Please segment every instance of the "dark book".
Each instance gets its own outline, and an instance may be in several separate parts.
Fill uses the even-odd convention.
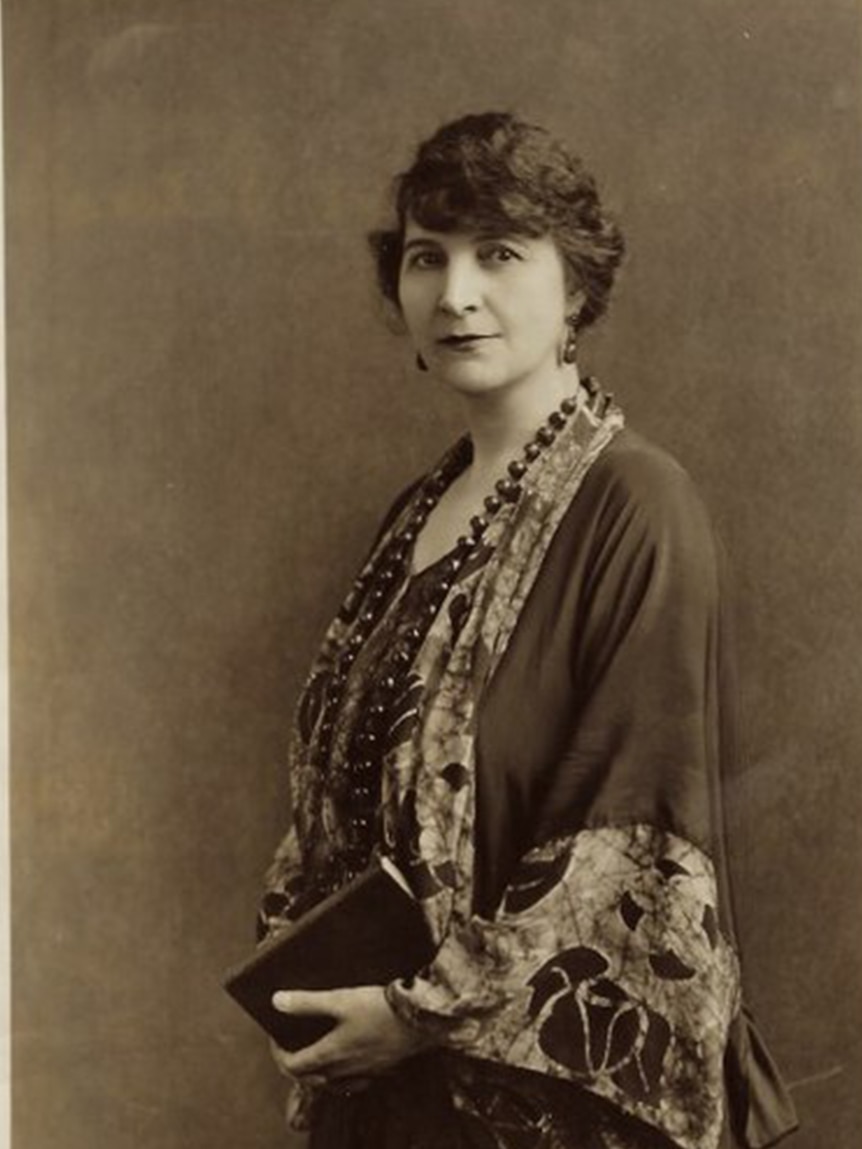
[[[335,1026],[333,1019],[325,1015],[294,1016],[280,1012],[272,1004],[272,995],[279,990],[305,989],[312,990],[386,984],[396,978],[411,976],[430,961],[436,952],[423,912],[396,868],[387,861],[373,864],[368,870],[263,944],[249,959],[227,972],[223,987],[285,1050],[296,1050],[317,1040]]]

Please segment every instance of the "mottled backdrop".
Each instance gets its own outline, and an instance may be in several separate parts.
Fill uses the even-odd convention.
[[[220,971],[247,951],[259,877],[285,819],[283,761],[287,720],[309,655],[390,494],[436,454],[457,428],[457,412],[414,367],[407,346],[387,329],[374,295],[362,236],[385,213],[385,184],[421,135],[465,110],[514,107],[577,142],[627,228],[631,253],[611,315],[586,348],[588,363],[625,404],[632,422],[676,453],[699,482],[734,561],[739,587],[748,764],[734,804],[734,865],[751,1000],[791,1081],[805,1126],[797,1149],[857,1149],[860,1125],[860,863],[862,460],[861,8],[857,0],[543,0],[207,0],[5,0],[8,204],[13,692],[14,1149],[270,1149],[282,1143],[280,1087],[255,1029],[219,991]]]

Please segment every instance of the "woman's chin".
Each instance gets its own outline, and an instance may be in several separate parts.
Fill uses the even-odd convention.
[[[479,395],[505,389],[508,379],[498,371],[489,370],[487,366],[474,363],[452,363],[447,361],[443,363],[435,363],[432,369],[436,378],[446,385],[462,394]]]

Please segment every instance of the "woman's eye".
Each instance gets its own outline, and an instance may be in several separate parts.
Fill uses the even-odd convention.
[[[485,249],[480,253],[480,257],[486,262],[499,263],[506,263],[521,259],[520,255],[512,248],[504,244],[494,244]]]
[[[442,262],[442,257],[441,253],[430,250],[421,250],[413,253],[408,257],[407,266],[411,268],[423,269],[439,267]]]

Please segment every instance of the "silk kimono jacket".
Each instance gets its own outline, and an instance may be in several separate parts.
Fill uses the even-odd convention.
[[[374,700],[374,682],[388,651],[424,618],[423,638],[392,711],[383,770],[377,845],[401,867],[422,905],[439,948],[430,966],[387,986],[387,999],[401,1017],[433,1034],[439,1048],[406,1063],[365,1093],[349,1098],[325,1092],[310,1102],[314,1146],[394,1149],[466,1145],[496,1149],[714,1149],[735,1136],[752,1149],[772,1143],[796,1124],[791,1105],[743,1002],[726,864],[724,787],[736,768],[735,688],[722,559],[705,511],[687,475],[670,457],[624,427],[616,409],[585,403],[538,468],[522,502],[488,532],[482,551],[433,598],[438,563],[420,573],[406,566],[396,594],[353,665],[339,711],[345,732]],[[310,680],[293,769],[297,788],[293,825],[271,869],[264,919],[270,928],[302,902],[303,879],[338,842],[339,812],[326,795],[338,787],[338,738],[324,770],[313,757],[315,714],[351,625],[334,623]],[[366,567],[370,571],[407,522],[420,483],[394,505]]]

